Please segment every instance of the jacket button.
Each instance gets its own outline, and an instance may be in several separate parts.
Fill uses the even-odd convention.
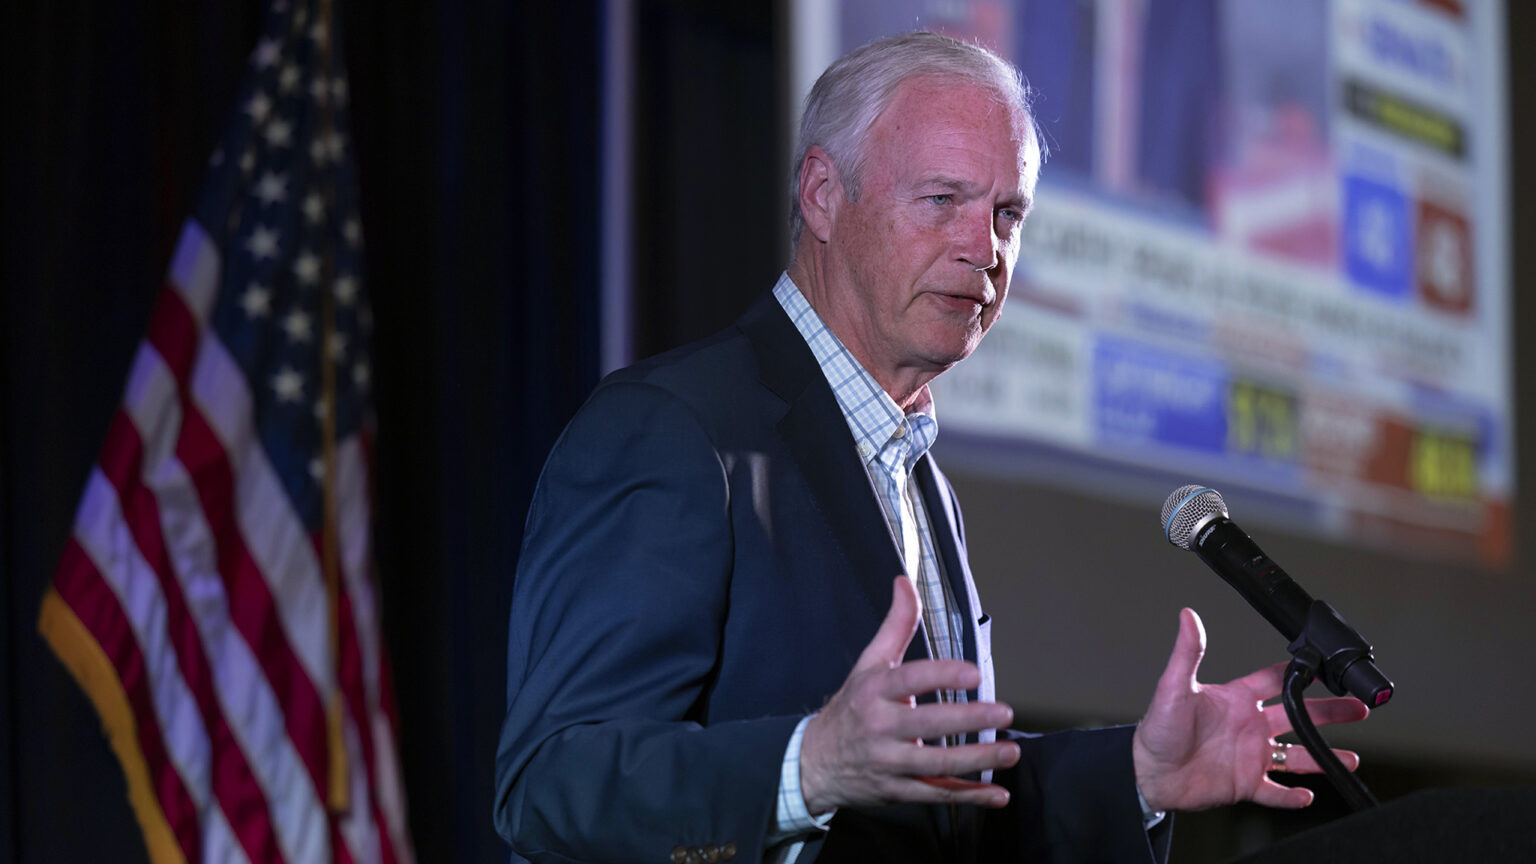
[[[686,864],[703,864],[702,847],[694,847],[688,851],[685,860]]]
[[[688,849],[680,845],[674,847],[671,851],[670,859],[673,864],[686,864],[688,853]]]
[[[720,850],[718,846],[711,844],[705,846],[700,850],[705,864],[716,864],[719,860]]]
[[[735,842],[727,842],[720,848],[720,861],[729,861],[735,858],[737,850]]]

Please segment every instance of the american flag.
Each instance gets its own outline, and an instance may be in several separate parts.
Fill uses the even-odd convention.
[[[154,862],[411,862],[397,749],[398,732],[380,625],[371,548],[369,311],[362,292],[355,176],[346,133],[348,94],[330,1],[276,0],[269,9],[226,132],[213,156],[200,203],[185,226],[146,335],[132,361],[124,396],[84,490],[72,533],[41,611],[39,629],[94,703],[126,776],[129,799]]]

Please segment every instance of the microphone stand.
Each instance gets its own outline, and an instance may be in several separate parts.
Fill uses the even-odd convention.
[[[1306,627],[1288,647],[1293,657],[1285,673],[1282,701],[1293,730],[1333,784],[1353,810],[1358,811],[1377,806],[1378,801],[1361,780],[1345,768],[1319,732],[1311,718],[1302,696],[1303,692],[1322,672],[1331,690],[1340,695],[1345,691],[1336,679],[1342,673],[1325,668],[1325,662],[1346,661],[1335,668],[1347,668],[1350,660],[1360,656],[1369,657],[1370,647],[1356,636],[1341,644],[1337,633],[1327,622],[1338,617],[1326,603],[1315,601]]]

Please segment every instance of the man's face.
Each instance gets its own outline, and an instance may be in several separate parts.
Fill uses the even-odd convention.
[[[1019,231],[1032,199],[1039,158],[1019,112],[1003,104],[991,91],[944,79],[916,78],[905,81],[868,133],[858,201],[848,201],[839,188],[828,240],[828,277],[838,288],[828,318],[834,330],[888,390],[896,380],[927,380],[970,354],[1000,314],[1019,249]]]

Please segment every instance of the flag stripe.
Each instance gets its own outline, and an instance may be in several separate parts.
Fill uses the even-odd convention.
[[[375,773],[375,748],[371,727],[357,721],[370,715],[364,690],[362,659],[359,647],[359,636],[352,615],[353,608],[348,590],[343,583],[340,600],[340,676],[342,691],[347,702],[349,743],[355,742],[352,765],[361,769],[354,772],[370,791],[377,788]],[[386,831],[377,831],[372,836],[358,841],[372,848],[374,853],[363,857],[392,864],[395,860]],[[366,802],[372,822],[382,829],[387,824],[376,797],[369,791]],[[363,802],[354,800],[354,808]]]
[[[272,844],[276,831],[262,786],[253,774],[248,756],[229,726],[218,699],[204,642],[177,576],[172,573],[163,535],[156,493],[141,482],[148,473],[159,477],[162,488],[174,488],[185,476],[174,463],[140,466],[135,455],[142,452],[139,433],[126,413],[120,412],[113,425],[102,463],[114,473],[102,477],[113,488],[110,494],[94,495],[89,485],[77,524],[77,537],[88,547],[95,537],[112,532],[115,525],[125,525],[134,539],[134,559],[103,570],[158,591],[165,607],[164,616],[147,620],[160,621],[177,653],[181,681],[188,693],[184,704],[199,713],[206,748],[200,769],[190,773],[200,809],[211,795],[227,815],[247,859],[265,862],[280,858]],[[152,353],[144,348],[135,364],[135,377],[145,377],[144,368],[153,366]],[[174,510],[164,523],[174,536],[187,537]],[[182,732],[169,726],[161,732],[173,744],[182,740]],[[216,659],[223,653],[216,635],[211,641]],[[87,517],[95,509],[106,517],[99,521]],[[196,576],[190,576],[187,584],[196,592]],[[177,414],[171,409],[162,409],[158,416]],[[210,634],[223,633],[215,621]],[[249,722],[250,715],[237,715]]]
[[[214,434],[199,412],[189,413],[177,449],[178,456],[188,468],[203,514],[216,543],[217,569],[224,581],[231,621],[250,647],[284,710],[286,728],[316,790],[324,790],[327,748],[323,705],[312,680],[305,675],[275,616],[271,590],[243,542],[232,501],[234,481]]]
[[[342,710],[342,741],[347,753],[348,812],[336,815],[336,825],[345,850],[354,860],[381,861],[381,853],[377,843],[376,823],[377,817],[364,768],[358,731],[350,710],[344,706]]]
[[[292,647],[294,659],[302,665],[304,674],[319,686],[329,686],[333,675],[328,665],[325,589],[318,559],[307,544],[307,533],[289,505],[282,484],[256,435],[251,394],[246,380],[215,332],[206,329],[190,376],[178,381],[187,387],[183,395],[197,405],[214,439],[207,443],[223,464],[218,472],[233,478],[237,486],[220,488],[232,492],[233,516],[238,522],[240,538],[260,573],[284,640]]]
[[[225,864],[251,864],[249,859],[225,817],[224,811],[219,807],[210,807],[205,812],[203,843],[203,861]]]
[[[372,476],[367,467],[373,463],[373,446],[366,426],[338,450],[338,518],[343,545],[342,566],[351,596],[364,599],[351,604],[361,635],[358,642],[364,651],[364,680],[374,747],[371,763],[373,781],[372,786],[382,817],[379,827],[386,855],[393,855],[396,862],[414,862],[408,837],[404,791],[399,781],[402,775],[396,756],[398,735],[389,667],[381,637],[382,625],[378,618],[380,605],[374,589],[371,520],[374,503]]]
[[[146,772],[147,787],[185,860],[197,860],[199,830],[196,809],[185,786],[172,767],[159,735],[142,670],[142,661],[130,626],[116,597],[105,584],[83,548],[72,538],[66,545],[54,584],[60,598],[92,635],[120,685],[128,713],[124,741],[130,740]]]
[[[218,248],[201,225],[194,219],[189,219],[183,226],[166,280],[177,287],[189,313],[201,326],[206,326],[218,292],[221,263]]]
[[[360,632],[377,637],[380,627],[377,617],[378,601],[368,574],[369,551],[372,544],[369,515],[370,507],[367,492],[367,470],[360,441],[355,437],[339,443],[336,449],[336,497],[338,544],[338,562],[345,588],[357,600],[350,608],[350,613]],[[368,705],[377,705],[379,701],[378,687],[379,647],[375,638],[360,642],[362,672]]]
[[[334,852],[334,864],[352,864],[356,859],[352,853],[341,827],[342,817],[333,813],[330,817],[331,839],[331,847]]]
[[[408,864],[415,861],[406,815],[406,799],[402,781],[404,776],[398,761],[398,748],[399,737],[396,703],[391,668],[389,662],[381,662],[379,670],[379,685],[380,699],[378,708],[372,716],[378,760],[376,793],[379,797],[386,817],[385,826],[399,861]]]
[[[235,507],[236,481],[227,451],[202,410],[186,410],[176,448],[176,455],[191,477],[203,515],[216,542],[218,568],[228,595],[231,620],[250,646],[285,711],[287,730],[318,791],[325,788],[326,747],[324,710],[313,680],[302,667],[279,619],[272,588],[251,556]],[[153,327],[150,340],[161,356],[187,357],[187,345],[197,343],[195,323],[176,291],[163,292],[161,326]],[[172,362],[184,408],[202,403],[189,400],[189,378],[207,380],[200,370],[221,352],[209,332],[191,370]],[[263,473],[253,443],[247,443],[243,451],[245,477]],[[245,507],[246,511],[265,503],[269,512],[282,509],[271,498]],[[202,392],[218,392],[219,382],[208,382],[197,388]],[[233,380],[221,377],[221,381],[235,387]]]
[[[137,424],[152,422],[160,438],[150,440],[149,452],[163,455],[134,471],[127,469],[114,482],[123,500],[132,502],[130,517],[139,547],[147,553],[164,592],[178,601],[179,615],[171,620],[201,710],[216,742],[214,790],[252,861],[270,861],[279,853],[269,846],[275,839],[285,858],[303,861],[323,839],[319,816],[304,814],[319,805],[311,781],[285,734],[280,703],[265,682],[250,646],[231,628],[229,607],[214,556],[215,541],[198,508],[196,489],[175,454],[183,423],[162,421],[186,416],[176,398],[176,385],[157,352],[145,345],[134,363],[126,409],[133,414],[110,438],[104,453],[140,449]],[[141,480],[153,487],[153,495],[130,493]],[[105,461],[116,466],[131,461],[110,455]]]
[[[149,567],[131,540],[132,528],[123,520],[116,492],[108,479],[98,468],[88,478],[73,539],[89,563],[96,582],[112,591],[124,612],[145,662],[146,681],[155,709],[154,724],[165,739],[168,756],[183,779],[195,809],[207,806],[209,739],[201,719],[191,709],[191,694],[182,673],[169,629],[155,624],[168,621],[172,613],[153,578],[147,578]],[[79,599],[79,593],[64,592],[69,599]],[[144,726],[146,718],[139,718],[139,726]],[[94,617],[82,615],[89,623]]]
[[[378,837],[379,860],[392,864],[400,860],[395,853],[403,827],[403,805],[396,797],[399,788],[389,780],[396,776],[394,763],[380,763],[383,752],[392,755],[393,737],[378,735],[383,724],[368,722],[381,702],[379,674],[382,665],[377,614],[378,604],[371,580],[371,534],[369,514],[371,507],[365,446],[360,435],[350,438],[337,448],[336,467],[337,528],[340,540],[339,565],[342,573],[341,624],[341,683],[360,744]]]

